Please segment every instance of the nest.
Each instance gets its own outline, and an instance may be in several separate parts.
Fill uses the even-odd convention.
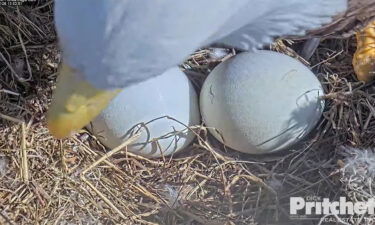
[[[353,36],[337,39],[327,39],[322,41],[310,60],[306,61],[299,54],[302,41],[278,40],[269,48],[287,54],[300,60],[311,68],[321,81],[325,90],[326,109],[324,115],[312,135],[304,142],[283,153],[264,156],[251,156],[227,149],[211,137],[203,126],[195,129],[197,136],[195,142],[181,154],[159,159],[148,159],[126,152],[122,147],[111,150],[106,149],[89,133],[84,130],[69,138],[61,140],[52,139],[46,127],[45,117],[54,87],[60,56],[53,24],[53,1],[36,1],[31,7],[0,7],[0,154],[0,224],[240,224],[302,224],[302,221],[289,221],[289,196],[317,196],[328,197],[333,200],[341,196],[350,195],[340,172],[343,155],[340,146],[349,146],[359,148],[375,147],[374,86],[356,81],[351,64],[355,43]],[[219,53],[210,49],[202,49],[193,54],[182,66],[190,77],[198,91],[207,75],[219,63],[237,52],[232,49],[222,49]]]
[[[343,157],[343,160],[338,161],[342,168],[340,169],[341,175],[340,181],[342,182],[344,191],[349,199],[353,202],[368,202],[374,198],[375,187],[373,185],[373,181],[375,177],[375,154],[374,149],[361,149],[350,147],[342,147],[340,153]],[[363,215],[358,214],[354,214],[349,217],[351,222],[358,224],[366,223],[371,222],[375,220],[375,216],[370,214],[366,214],[366,219],[363,218]]]

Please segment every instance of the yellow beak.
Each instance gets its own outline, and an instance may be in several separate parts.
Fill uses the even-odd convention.
[[[119,92],[119,90],[103,90],[95,88],[89,83],[78,76],[78,72],[74,70],[65,64],[62,64],[60,68],[60,73],[58,78],[56,90],[53,95],[52,105],[50,106],[47,118],[47,124],[48,128],[54,137],[59,138],[64,138],[81,129],[97,116]]]

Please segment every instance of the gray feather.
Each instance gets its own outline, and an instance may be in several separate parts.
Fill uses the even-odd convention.
[[[187,1],[165,0],[82,0],[73,2],[70,0],[55,0],[55,16],[56,26],[62,48],[65,62],[79,71],[90,82],[98,88],[108,88],[125,87],[160,74],[169,68],[180,63],[196,49],[214,42],[221,43],[245,49],[257,48],[263,44],[271,42],[273,36],[288,34],[301,34],[307,29],[315,28],[330,21],[331,17],[346,8],[346,0],[282,0],[278,1],[270,0],[191,0]]]

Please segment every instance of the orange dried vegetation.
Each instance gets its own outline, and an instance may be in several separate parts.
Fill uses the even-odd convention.
[[[353,60],[353,66],[358,79],[358,80],[366,82],[372,81],[375,77],[375,20],[368,25],[361,31],[356,33],[357,43],[357,49],[354,55]]]

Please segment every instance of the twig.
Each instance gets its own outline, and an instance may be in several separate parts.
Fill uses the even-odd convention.
[[[110,157],[120,151],[125,147],[127,146],[136,140],[140,135],[141,134],[136,134],[130,138],[120,145],[111,151],[102,156],[102,157],[92,164],[81,173],[80,178],[83,181],[93,190],[96,194],[116,212],[120,215],[120,217],[124,219],[128,219],[128,217],[126,216],[103,194],[90,182],[86,179],[85,174],[89,171],[91,170]]]
[[[21,168],[21,172],[22,178],[26,185],[28,185],[29,181],[29,171],[27,154],[26,143],[26,127],[25,123],[22,123],[21,128],[22,126],[22,131],[21,148],[21,161],[22,159]]]

